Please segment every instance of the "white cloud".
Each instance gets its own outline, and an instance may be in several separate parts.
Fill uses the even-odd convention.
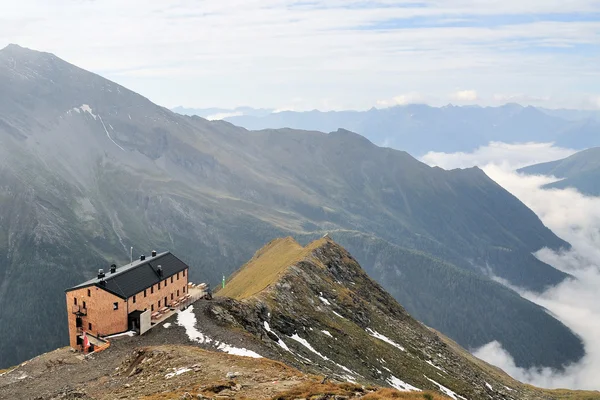
[[[479,98],[476,90],[462,90],[454,93],[450,96],[451,98],[452,99],[458,102],[467,102],[472,103],[476,102]]]
[[[212,121],[218,120],[222,120],[226,118],[240,116],[245,115],[241,112],[231,112],[227,113],[220,113],[212,115],[206,117],[207,120]]]
[[[547,14],[598,12],[598,0],[550,1],[532,0],[527,2],[512,0],[501,2],[453,0],[442,2],[427,0],[419,7],[408,1],[322,0],[301,5],[291,0],[244,1],[240,0],[173,1],[143,0],[117,1],[22,0],[4,8],[0,21],[0,46],[12,42],[55,53],[78,65],[109,77],[165,105],[221,106],[229,108],[237,104],[268,106],[285,104],[290,95],[298,93],[313,107],[319,107],[324,92],[336,108],[368,108],[380,99],[391,99],[399,93],[423,92],[435,98],[444,98],[458,87],[476,87],[480,104],[499,92],[524,93],[533,96],[555,92],[551,104],[564,97],[565,91],[576,93],[598,90],[598,75],[600,22],[549,18]],[[554,52],[553,47],[588,45],[590,52]],[[527,15],[527,23],[516,23],[506,15]],[[494,15],[494,26],[482,26],[479,20]],[[412,24],[412,17],[427,21],[424,26]],[[390,24],[402,29],[383,28]]]
[[[556,180],[550,177],[525,177],[495,166],[488,166],[485,170],[491,177],[520,199],[535,212],[549,228],[573,245],[572,251],[557,253],[548,249],[542,249],[535,255],[543,261],[574,276],[577,280],[568,280],[540,295],[514,288],[523,297],[547,309],[557,318],[581,337],[584,342],[586,355],[580,362],[567,366],[565,371],[556,371],[549,368],[533,368],[528,370],[516,367],[512,358],[502,347],[500,343],[492,343],[476,351],[475,355],[500,367],[517,379],[542,387],[599,390],[600,386],[600,340],[600,305],[598,294],[600,284],[600,198],[584,196],[574,190],[542,190],[539,186]]]
[[[531,163],[550,160],[571,154],[571,150],[555,148],[548,144],[507,145],[499,142],[468,154],[428,153],[425,162],[441,165],[446,168],[478,165],[494,180],[517,197],[537,214],[547,227],[574,246],[569,252],[557,253],[547,249],[540,249],[536,256],[547,263],[574,276],[577,280],[567,280],[542,294],[536,294],[514,288],[520,295],[544,307],[582,338],[586,353],[585,357],[577,363],[566,367],[565,371],[556,371],[545,367],[526,369],[517,367],[511,355],[503,349],[501,343],[493,342],[477,350],[475,355],[501,368],[517,379],[542,387],[599,390],[600,386],[600,340],[600,304],[598,293],[600,286],[600,198],[584,196],[573,189],[561,190],[546,190],[540,187],[557,179],[553,177],[520,175],[514,172],[515,168]],[[527,153],[531,157],[527,163]]]
[[[489,164],[499,165],[504,169],[517,169],[528,165],[556,160],[565,158],[575,153],[575,150],[554,147],[552,143],[535,143],[509,144],[501,142],[491,142],[489,145],[480,147],[471,153],[466,153],[462,152],[456,153],[430,152],[422,157],[422,161],[430,165],[441,167],[445,169],[462,168],[467,168],[475,165],[483,168]]]
[[[523,93],[509,94],[504,94],[498,93],[493,95],[493,100],[495,104],[518,103],[524,105],[542,105],[550,101],[552,99],[548,96],[536,96],[528,95]]]
[[[418,92],[412,92],[394,96],[393,98],[385,100],[378,100],[376,103],[378,106],[387,107],[399,105],[427,103],[427,96],[424,95]]]

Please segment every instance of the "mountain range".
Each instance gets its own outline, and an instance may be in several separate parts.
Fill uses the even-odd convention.
[[[476,399],[506,400],[599,399],[600,393],[564,390],[546,390],[520,383],[499,370],[474,357],[445,336],[419,323],[378,284],[367,275],[352,255],[326,235],[303,247],[290,237],[271,241],[228,279],[226,285],[211,299],[201,299],[157,323],[143,335],[120,335],[108,338],[110,347],[106,350],[83,357],[64,348],[44,354],[0,374],[0,397],[26,399],[113,399],[117,398],[172,399],[303,399],[338,400],[351,398],[368,400],[399,399],[413,400]]]
[[[548,184],[543,187],[548,188],[557,188],[562,189],[569,188],[573,188],[586,195],[593,196],[600,196],[600,147],[596,147],[579,152],[567,158],[561,160],[534,165],[520,169],[519,172],[524,174],[553,176],[561,180]]]
[[[9,366],[66,343],[66,314],[63,290],[96,275],[97,269],[129,261],[131,245],[137,253],[168,249],[191,266],[190,278],[215,283],[239,267],[255,250],[275,237],[290,236],[304,244],[327,233],[353,253],[371,276],[385,287],[412,315],[471,350],[498,339],[521,366],[549,366],[557,368],[581,358],[585,352],[580,339],[545,310],[494,281],[499,276],[514,285],[539,292],[569,277],[531,255],[541,248],[564,249],[570,246],[544,226],[534,213],[477,168],[449,171],[424,165],[405,152],[378,147],[364,137],[343,129],[327,133],[289,129],[249,131],[226,122],[178,115],[117,84],[69,64],[55,56],[11,45],[0,51],[0,260],[0,303],[7,306],[0,307],[0,366]]]
[[[316,110],[303,112],[287,111],[267,113],[263,112],[221,111],[220,116],[227,121],[252,130],[286,128],[313,130],[327,132],[343,128],[359,133],[378,145],[407,151],[418,158],[429,151],[446,152],[470,152],[493,141],[512,143],[537,142],[553,142],[558,146],[575,149],[583,149],[600,145],[600,111],[553,110],[511,103],[497,107],[463,106],[448,105],[441,108],[418,104],[411,104],[381,109],[373,108],[367,111],[335,111],[323,112]]]

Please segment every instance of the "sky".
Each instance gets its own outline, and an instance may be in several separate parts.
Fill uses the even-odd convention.
[[[600,0],[276,0],[101,0],[2,0],[5,4],[0,15],[0,48],[10,43],[49,52],[119,83],[164,106],[211,107],[231,108],[244,105],[277,109],[308,110],[364,109],[409,103],[498,105],[509,102],[556,108],[600,109],[600,4]]]
[[[476,356],[501,368],[516,379],[542,387],[600,390],[600,308],[600,296],[597,291],[600,286],[600,197],[588,197],[572,189],[542,189],[543,185],[556,181],[556,177],[540,176],[527,176],[516,173],[516,169],[532,163],[555,160],[571,154],[574,150],[557,148],[547,143],[531,143],[519,145],[499,143],[493,143],[470,153],[429,153],[422,158],[424,162],[446,168],[453,168],[477,165],[481,167],[489,176],[518,198],[538,215],[544,224],[559,236],[573,245],[569,252],[557,253],[548,249],[540,249],[535,255],[543,261],[574,276],[575,280],[567,280],[541,294],[534,293],[515,287],[510,287],[524,297],[544,307],[582,338],[586,353],[585,357],[577,363],[570,365],[562,372],[542,367],[527,369],[517,367],[512,356],[503,347],[501,342],[493,341],[479,349],[471,349]],[[505,281],[495,277],[498,282],[508,285]]]

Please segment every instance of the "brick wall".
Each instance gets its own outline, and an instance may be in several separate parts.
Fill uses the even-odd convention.
[[[77,305],[83,307],[84,303],[87,310],[87,315],[82,317],[82,327],[83,331],[91,333],[95,336],[102,335],[107,335],[120,332],[127,330],[127,302],[120,298],[104,290],[94,286],[89,287],[67,292],[66,295],[70,344],[72,348],[78,349],[76,342],[77,333],[76,322],[76,315],[72,313],[72,309],[75,304],[75,297],[77,300]],[[116,302],[118,306],[118,310],[113,309]]]
[[[144,295],[144,290],[135,295],[135,304],[133,297],[129,298],[128,301],[129,312],[136,310],[144,311],[145,309],[149,310],[158,311],[159,309],[169,305],[179,297],[187,294],[188,274],[187,268],[185,271],[165,279],[160,282],[160,289],[158,288],[158,284],[153,285],[152,288],[147,288]],[[165,296],[167,300],[167,304],[165,304]]]
[[[89,332],[96,336],[101,335],[103,336],[128,331],[128,313],[137,310],[143,311],[147,309],[156,311],[165,306],[165,296],[167,301],[167,307],[173,301],[187,293],[188,275],[188,269],[161,281],[159,290],[157,283],[147,290],[136,294],[134,303],[134,297],[124,300],[96,286],[92,286],[72,291],[66,293],[70,346],[78,350],[77,341],[76,315],[72,313],[72,308],[75,304],[74,298],[77,298],[77,305],[83,307],[85,301],[87,315],[82,317],[83,331]],[[114,310],[114,303],[118,303],[118,309]],[[92,328],[88,329],[91,322]]]

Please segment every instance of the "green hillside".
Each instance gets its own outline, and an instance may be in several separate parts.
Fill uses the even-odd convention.
[[[593,148],[582,151],[562,160],[535,165],[520,169],[519,172],[534,175],[542,175],[553,176],[561,179],[559,181],[545,185],[545,188],[556,188],[560,189],[573,188],[584,194],[592,196],[600,196],[600,148]]]

